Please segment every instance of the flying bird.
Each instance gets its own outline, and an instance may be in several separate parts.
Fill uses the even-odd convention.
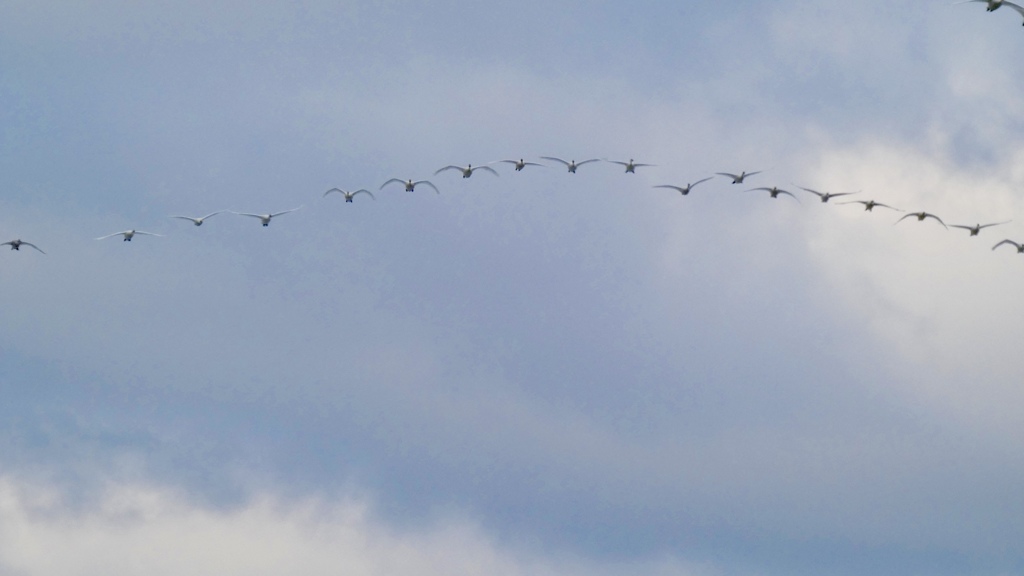
[[[177,216],[179,215],[168,216],[171,218],[182,219],[190,221],[196,226],[201,226],[205,220],[211,217],[224,212],[223,210],[212,213],[205,216],[201,217]]]
[[[963,225],[958,225],[952,224],[948,226],[962,229],[968,230],[970,236],[977,236],[981,230],[988,227],[1000,225],[1005,224],[1011,221],[1006,221],[1002,222],[985,224],[977,224],[973,226]]]
[[[413,192],[417,185],[423,184],[433,189],[439,195],[439,190],[431,182],[426,180],[414,181],[410,179],[404,181],[397,178],[392,178],[381,185],[380,189],[382,189],[389,184],[396,183],[403,185],[406,192]]]
[[[692,183],[688,183],[687,185],[683,187],[672,185],[657,185],[652,187],[657,188],[666,188],[675,190],[679,192],[683,195],[688,195],[693,187],[701,183],[711,179],[711,177],[707,177]]]
[[[263,227],[269,226],[271,219],[278,216],[296,211],[302,208],[302,206],[296,208],[280,212],[263,214],[243,213],[233,212],[234,214],[258,218],[261,222]]]
[[[506,163],[510,163],[514,165],[516,171],[521,171],[524,167],[529,166],[544,166],[538,163],[532,162],[528,162],[522,159],[517,160],[501,160],[500,162]]]
[[[762,171],[747,172],[743,171],[738,175],[730,173],[717,173],[715,174],[725,176],[731,178],[733,184],[742,184],[747,177],[755,175],[761,173]]]
[[[1004,239],[993,246],[992,250],[994,250],[1000,246],[1006,244],[1012,245],[1017,249],[1017,253],[1024,253],[1024,244],[1015,242],[1008,239]]]
[[[858,203],[864,205],[866,211],[872,211],[876,207],[882,207],[887,208],[898,211],[903,211],[894,207],[872,200],[866,201],[857,201],[839,202],[836,204],[842,205]]]
[[[746,191],[767,191],[771,198],[777,198],[780,194],[784,194],[789,196],[795,199],[799,203],[799,199],[795,195],[788,191],[774,187],[760,187]]]
[[[965,0],[961,2],[957,2],[957,4],[961,4],[973,2],[984,2],[987,4],[986,11],[992,12],[1005,5],[1015,10],[1024,17],[1024,7],[1007,0]]]
[[[21,246],[29,246],[44,254],[47,254],[37,246],[31,243],[16,239],[8,242],[0,243],[0,246],[5,245],[11,246],[11,250],[19,251]]]
[[[464,168],[453,165],[446,166],[437,170],[434,174],[436,175],[444,171],[453,169],[461,172],[463,178],[470,178],[475,171],[483,169],[490,172],[496,176],[500,175],[492,168],[486,165],[473,167],[471,164]]]
[[[919,222],[924,220],[927,218],[933,218],[946,228],[949,229],[945,224],[939,217],[929,213],[923,211],[921,212],[909,213],[905,215],[895,222],[894,225],[897,224],[907,218],[916,217]]]
[[[609,162],[621,165],[625,167],[625,173],[635,173],[635,169],[639,167],[645,167],[656,166],[651,164],[635,163],[632,158],[627,162],[607,160]]]
[[[856,194],[856,192],[838,193],[824,193],[814,190],[798,186],[800,188],[803,190],[818,196],[822,203],[827,203],[831,198],[843,196],[848,195]]]
[[[146,231],[137,230],[131,229],[133,230],[128,230],[111,234],[97,238],[95,240],[101,240],[109,238],[114,236],[121,235],[123,236],[123,241],[127,241],[130,242],[135,235],[140,235],[163,236],[155,233],[144,232]]]
[[[595,162],[599,161],[599,159],[590,159],[578,162],[574,160],[568,162],[562,159],[555,157],[550,157],[542,156],[541,158],[546,160],[555,161],[565,165],[570,173],[576,173],[578,167],[588,163]]]
[[[349,192],[342,190],[338,188],[332,188],[323,194],[324,197],[333,192],[343,194],[345,202],[349,203],[353,202],[354,196],[360,193],[365,193],[375,200],[374,195],[369,191],[365,189],[361,189],[354,192]]]

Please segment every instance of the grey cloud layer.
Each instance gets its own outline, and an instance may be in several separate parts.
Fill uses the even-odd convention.
[[[525,6],[519,15],[489,4],[462,10],[391,3],[250,8],[229,3],[168,13],[103,5],[52,20],[34,4],[6,24],[3,45],[3,187],[0,230],[39,243],[49,255],[4,254],[0,384],[11,426],[3,441],[11,464],[62,485],[102,485],[111,475],[183,486],[191,497],[227,508],[268,489],[292,497],[366,491],[392,526],[416,525],[445,508],[470,516],[502,545],[639,565],[664,555],[725,570],[770,573],[995,573],[1020,567],[1019,495],[1020,367],[992,353],[1018,337],[1013,289],[1019,262],[957,235],[901,226],[851,207],[781,204],[713,180],[685,198],[649,186],[692,181],[718,171],[765,169],[757,184],[850,189],[915,210],[919,204],[969,219],[1019,215],[1021,131],[1014,131],[1020,68],[1000,43],[1018,41],[1020,29],[979,10],[848,2],[797,8],[753,2],[699,9],[645,4],[629,15],[598,5]],[[430,176],[439,166],[539,155],[634,158],[659,166],[627,176],[610,164],[587,166],[574,177],[555,167],[461,180],[454,174]],[[382,191],[374,203],[318,197],[329,187],[374,189],[389,177],[433,178],[442,195]],[[226,214],[199,228],[165,219],[168,214],[283,209],[308,205],[268,227]],[[97,243],[90,238],[132,226],[167,233],[167,238]],[[1006,105],[984,106],[998,90]],[[958,52],[994,55],[974,62]],[[576,27],[559,23],[579,11]]]

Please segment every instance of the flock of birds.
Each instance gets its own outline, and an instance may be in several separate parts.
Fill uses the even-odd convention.
[[[445,166],[434,172],[435,176],[448,171],[458,171],[464,180],[469,178],[479,171],[487,172],[496,177],[501,175],[491,166],[504,163],[512,165],[517,173],[528,167],[548,167],[552,165],[529,161],[521,158],[495,161],[483,165]],[[694,188],[718,176],[725,178],[733,185],[744,184],[750,178],[760,174],[760,171],[719,172],[681,186],[674,184],[657,184],[653,188],[674,190],[683,196],[689,195]],[[587,164],[605,162],[622,166],[626,174],[635,174],[637,169],[657,165],[637,162],[633,159],[623,161],[593,158],[580,161],[564,159],[552,156],[543,156],[539,158],[563,167],[571,174]],[[263,227],[268,227],[274,218],[300,210],[302,206],[283,211],[263,213],[251,213],[220,210],[201,216],[172,215],[168,218],[187,221],[197,227],[219,214],[227,213],[258,219]],[[935,214],[924,211],[906,213],[893,223],[898,224],[908,219],[915,219],[920,222],[931,218],[946,229],[955,228],[967,230],[970,236],[977,236],[984,229],[1009,223],[1010,220],[987,223],[967,224],[948,224]],[[438,187],[430,180],[420,180],[392,178],[380,185],[380,190],[398,185],[408,192],[414,192],[417,187],[427,187],[440,194]],[[833,199],[855,195],[860,192],[826,192],[794,185],[798,189],[824,203]],[[901,209],[872,199],[862,200],[849,199],[835,204],[859,204],[868,212],[881,208],[897,212],[906,212]],[[798,194],[775,186],[746,188],[746,192],[766,192],[770,198],[789,197],[799,203]],[[355,197],[362,194],[376,200],[375,194],[366,189],[359,189],[352,192],[338,188],[332,188],[323,193],[323,198],[333,194],[341,195],[346,203],[354,202]],[[129,229],[97,237],[97,241],[119,236],[126,242],[131,242],[136,235],[161,236],[161,234],[135,229]],[[18,251],[25,245],[41,253],[46,254],[38,245],[20,239],[16,239],[0,244],[10,246],[11,250]],[[1004,245],[1014,246],[1019,254],[1024,252],[1024,243],[1004,238],[993,246],[992,251]]]
[[[521,158],[517,160],[503,160],[475,166],[470,164],[465,167],[450,165],[438,169],[434,175],[453,170],[459,172],[465,180],[480,170],[499,176],[498,172],[488,164],[507,163],[512,165],[517,172],[529,166],[545,166],[536,162],[530,162]],[[274,213],[248,213],[220,210],[200,217],[173,215],[169,218],[185,220],[200,227],[208,219],[225,212],[258,219],[264,228],[268,226],[273,218],[299,210],[299,207]],[[894,223],[911,218],[921,221],[931,218],[947,229],[951,227],[967,230],[970,236],[977,236],[983,229],[1010,223],[1006,221],[970,225],[962,224],[946,224],[940,217],[925,211],[906,213]],[[430,180],[420,180],[392,178],[381,185],[380,190],[392,184],[403,186],[406,192],[414,192],[417,186],[427,186],[439,194],[439,190]],[[1024,17],[1024,7],[1008,0],[962,0],[954,4],[984,2],[988,12],[993,12],[1004,6],[1008,6]],[[540,159],[559,164],[565,167],[569,173],[576,173],[579,168],[587,164],[602,161],[596,158],[578,161],[543,155]],[[357,195],[364,194],[375,200],[374,194],[365,188],[351,192],[337,188],[332,188],[323,193],[324,198],[333,193],[342,195],[346,203],[351,203]],[[156,233],[135,229],[130,229],[95,238],[99,241],[120,235],[123,241],[130,242],[136,235],[163,236]],[[685,185],[661,184],[653,187],[675,190],[685,197],[695,186],[714,178],[710,176]],[[834,198],[851,195],[857,192],[830,193],[798,186],[797,188],[815,196],[824,204]],[[752,188],[746,191],[765,191],[772,199],[783,195],[788,196],[799,202],[799,198],[793,192],[773,186]],[[869,212],[877,207],[904,212],[900,209],[874,200],[852,200],[836,204],[860,204]],[[748,172],[742,171],[738,174],[721,172],[715,174],[731,179],[732,184],[743,184],[747,178],[762,173],[758,171]],[[624,167],[626,173],[635,173],[637,168],[655,166],[651,164],[638,163],[631,159],[627,161],[604,160]],[[17,252],[25,245],[41,253],[47,254],[35,244],[19,239],[0,243]],[[1020,253],[1024,253],[1024,243],[1004,238],[993,246],[992,251],[1004,245],[1012,246]]]

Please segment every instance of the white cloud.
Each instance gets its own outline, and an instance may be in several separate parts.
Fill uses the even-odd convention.
[[[498,544],[473,523],[455,518],[397,532],[377,520],[368,504],[352,499],[339,501],[311,498],[296,502],[264,494],[239,507],[217,510],[196,505],[176,491],[147,485],[127,484],[110,485],[95,502],[70,507],[64,494],[53,489],[7,477],[0,479],[0,566],[5,573],[38,576],[111,576],[144,574],[279,575],[283,574],[376,576],[482,575],[624,574],[637,569],[662,575],[711,574],[707,569],[692,569],[668,559],[608,569],[567,557],[549,558]]]

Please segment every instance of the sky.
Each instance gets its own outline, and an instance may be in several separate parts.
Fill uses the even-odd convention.
[[[1024,241],[1024,34],[1017,12],[943,2],[516,2],[292,1],[64,2],[0,0],[0,242],[19,238],[42,248],[0,252],[0,572],[13,575],[244,574],[651,574],[669,576],[836,574],[1014,574],[1024,572],[1024,365],[1019,359],[1024,258],[999,240]],[[438,168],[521,158],[542,164],[516,172],[505,162],[467,178]],[[918,210],[936,214],[948,225],[1000,224],[978,234],[901,216]],[[384,186],[389,178],[430,180],[440,191]],[[541,156],[599,160],[572,173]],[[269,224],[229,212],[266,213],[296,209]],[[199,227],[168,216],[220,212]],[[856,194],[822,202],[800,188]],[[773,185],[793,192],[798,201],[749,189]],[[711,176],[685,196],[657,185],[684,185]],[[372,190],[346,203],[331,188]],[[875,199],[905,212],[838,202]],[[158,235],[94,239],[131,228]],[[739,185],[716,173],[760,172]],[[652,164],[628,174],[615,160]]]

